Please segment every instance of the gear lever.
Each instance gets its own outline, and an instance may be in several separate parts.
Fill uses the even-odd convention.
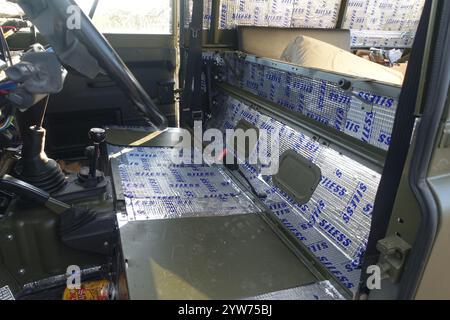
[[[89,176],[94,177],[96,176],[97,172],[97,164],[100,154],[100,144],[104,142],[106,139],[106,132],[104,129],[98,128],[92,128],[89,133],[89,137],[92,142],[93,142],[94,146],[94,151],[93,156],[91,160],[89,174]]]
[[[86,154],[89,160],[89,167],[82,167],[78,175],[78,183],[86,188],[93,188],[95,187],[104,180],[104,176],[102,172],[97,169],[98,161],[100,154],[100,146],[106,139],[106,130],[99,128],[92,128],[89,132],[89,138],[94,145],[89,147],[86,150]]]

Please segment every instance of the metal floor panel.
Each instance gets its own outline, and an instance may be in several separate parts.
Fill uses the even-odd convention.
[[[239,299],[300,286],[319,281],[278,237],[258,214],[248,214],[244,215],[188,218],[130,222],[121,227],[120,233],[124,258],[127,262],[126,275],[130,299]]]
[[[126,262],[125,271],[130,299],[241,299],[316,283],[325,279],[316,272],[312,273],[301,259],[274,232],[258,213],[262,210],[255,205],[247,193],[233,181],[221,166],[195,165],[174,165],[170,159],[174,149],[141,147],[125,148],[108,145],[108,151],[112,160],[112,168],[115,184],[120,184],[116,198],[124,201],[126,213],[118,212],[123,257]],[[316,296],[324,295],[322,288],[317,288]],[[314,293],[308,297],[314,299]]]
[[[180,141],[180,134],[183,132],[178,128],[169,128],[162,132],[154,133],[152,128],[146,127],[135,127],[113,126],[109,126],[107,134],[107,143],[122,146],[138,145],[144,147],[169,147],[177,145]]]

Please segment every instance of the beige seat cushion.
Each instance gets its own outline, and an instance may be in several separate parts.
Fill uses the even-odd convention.
[[[306,36],[299,36],[285,49],[280,59],[285,61],[305,67],[320,69],[350,75],[355,77],[371,79],[397,85],[402,85],[403,81],[403,73],[359,57],[351,53],[329,44]]]

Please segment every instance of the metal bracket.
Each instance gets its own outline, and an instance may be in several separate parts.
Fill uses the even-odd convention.
[[[405,241],[397,235],[393,235],[378,241],[376,248],[381,253],[378,265],[381,270],[381,276],[383,279],[390,278],[392,283],[397,283],[400,279],[408,255],[412,247]]]

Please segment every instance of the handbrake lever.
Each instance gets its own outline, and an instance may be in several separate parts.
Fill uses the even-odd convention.
[[[49,193],[32,185],[8,175],[4,175],[0,180],[0,189],[9,192],[13,193],[23,198],[37,203],[46,207],[57,214],[61,214],[67,210],[72,208],[71,205],[65,203],[51,197]]]

